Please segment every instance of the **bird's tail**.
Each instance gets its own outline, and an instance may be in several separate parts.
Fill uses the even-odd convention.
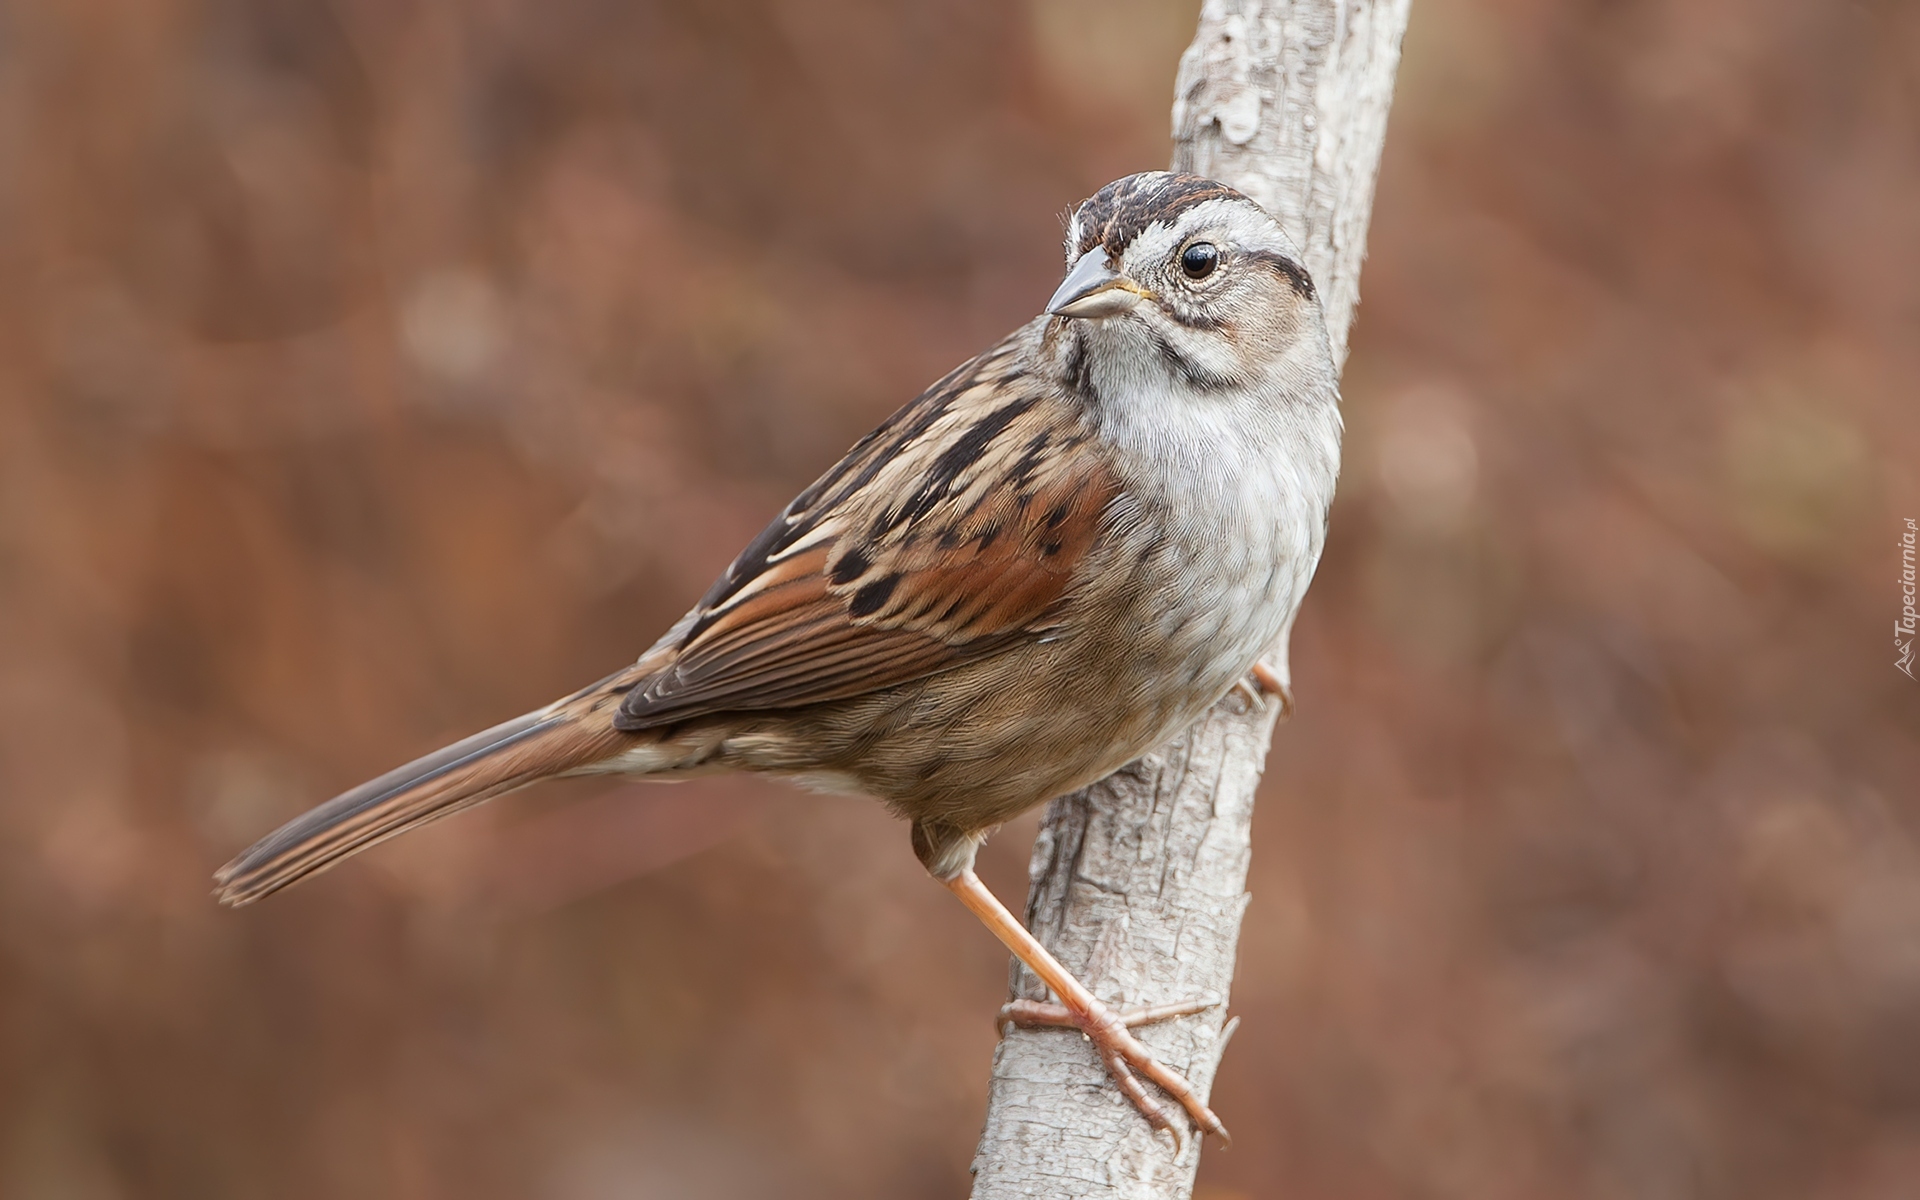
[[[338,796],[292,820],[239,855],[216,874],[217,899],[230,906],[247,905],[385,839],[537,781],[586,768],[615,754],[629,738],[572,708],[558,705],[516,718],[441,749]]]

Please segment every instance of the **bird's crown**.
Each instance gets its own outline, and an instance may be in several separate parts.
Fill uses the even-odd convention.
[[[1227,185],[1205,177],[1165,171],[1149,171],[1126,176],[1104,186],[1079,205],[1070,218],[1066,246],[1066,256],[1070,264],[1096,245],[1102,245],[1117,260],[1134,238],[1154,224],[1169,224],[1185,211],[1210,200],[1227,199],[1253,204],[1249,198]]]

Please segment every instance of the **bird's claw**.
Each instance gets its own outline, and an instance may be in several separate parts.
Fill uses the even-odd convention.
[[[1250,706],[1263,707],[1266,695],[1278,697],[1280,704],[1280,717],[1283,721],[1293,715],[1294,703],[1290,688],[1274,671],[1261,662],[1256,662],[1247,675],[1236,683],[1233,690],[1241,695]]]
[[[1092,1044],[1116,1085],[1153,1128],[1167,1131],[1174,1138],[1176,1159],[1185,1149],[1185,1135],[1163,1105],[1146,1092],[1138,1077],[1143,1075],[1168,1096],[1178,1101],[1202,1134],[1214,1134],[1227,1146],[1232,1141],[1226,1128],[1183,1076],[1160,1063],[1148,1048],[1131,1035],[1129,1028],[1199,1013],[1220,1003],[1217,998],[1206,998],[1142,1007],[1117,1013],[1096,1001],[1091,1011],[1081,1012],[1062,1004],[1018,999],[1003,1005],[997,1018],[1003,1033],[1010,1027],[1076,1027]]]

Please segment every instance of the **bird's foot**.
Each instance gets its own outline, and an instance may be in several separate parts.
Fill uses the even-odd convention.
[[[1225,1146],[1232,1141],[1226,1128],[1184,1077],[1158,1061],[1149,1049],[1130,1034],[1130,1028],[1202,1012],[1220,1003],[1212,997],[1116,1012],[1092,998],[1084,1010],[1077,1006],[1017,999],[1001,1007],[998,1020],[1003,1031],[1009,1026],[1077,1028],[1092,1044],[1119,1089],[1154,1128],[1169,1131],[1175,1142],[1176,1157],[1184,1148],[1184,1136],[1164,1106],[1147,1093],[1137,1076],[1144,1076],[1181,1104],[1201,1133],[1215,1134]]]
[[[1017,999],[1002,1006],[995,1021],[1003,1032],[1009,1025],[1025,1028],[1048,1027],[1079,1027],[1079,1023],[1067,1007],[1056,1003]],[[1130,1028],[1199,1013],[1218,1004],[1218,1000],[1210,997],[1201,999],[1130,1009],[1115,1015],[1125,1027]]]
[[[1243,696],[1249,705],[1263,706],[1265,696],[1277,696],[1280,702],[1280,719],[1285,720],[1293,714],[1294,702],[1290,688],[1264,663],[1256,662],[1247,675],[1235,684],[1234,690]]]
[[[941,880],[1063,1003],[1058,1005],[1016,1001],[1002,1009],[1002,1019],[1020,1023],[1023,1016],[1032,1015],[1035,1024],[1073,1026],[1089,1039],[1115,1083],[1154,1128],[1167,1130],[1173,1138],[1176,1160],[1185,1149],[1185,1136],[1166,1109],[1146,1092],[1135,1072],[1145,1077],[1183,1106],[1198,1129],[1231,1142],[1226,1129],[1184,1077],[1159,1063],[1150,1051],[1127,1031],[1129,1026],[1198,1012],[1216,1002],[1156,1006],[1116,1015],[1081,983],[1007,910],[967,865]],[[935,856],[922,852],[923,863]]]

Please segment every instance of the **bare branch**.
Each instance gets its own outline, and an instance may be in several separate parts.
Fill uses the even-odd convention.
[[[1100,997],[1122,1009],[1229,993],[1246,889],[1254,795],[1279,707],[1233,694],[1184,736],[1090,788],[1052,802],[1033,850],[1026,923]],[[1325,305],[1335,363],[1344,362],[1377,169],[1410,0],[1206,0],[1195,41],[1181,60],[1174,107],[1175,167],[1228,181],[1280,217],[1301,247]],[[974,1162],[976,1200],[1042,1196],[1183,1200],[1190,1196],[1198,1161],[1197,1138],[1180,1161],[1111,1084],[1089,1045],[1067,1029],[1010,1031],[995,1055],[986,1125]],[[1206,1094],[1230,1034],[1224,1004],[1199,1014],[1138,1029],[1138,1036]],[[1014,997],[1045,999],[1038,982],[1015,963]],[[1287,680],[1285,644],[1269,655],[1276,674]]]

